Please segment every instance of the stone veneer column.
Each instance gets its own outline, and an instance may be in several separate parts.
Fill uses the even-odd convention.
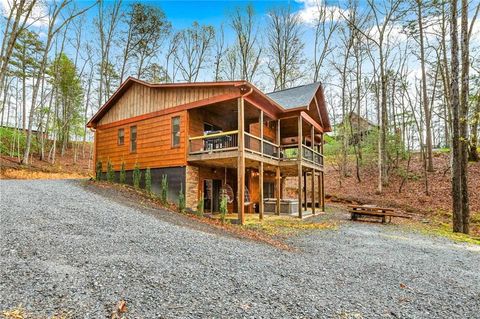
[[[199,168],[195,166],[186,166],[186,188],[185,186],[186,205],[187,209],[192,209],[190,210],[196,211],[198,202],[199,191]]]

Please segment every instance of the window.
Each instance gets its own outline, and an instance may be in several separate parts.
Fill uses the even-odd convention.
[[[275,184],[272,182],[264,182],[264,198],[275,198]]]
[[[137,127],[135,126],[131,126],[130,129],[130,151],[132,152],[136,152],[137,148]]]
[[[172,147],[179,147],[180,145],[180,117],[178,116],[172,118],[171,126],[172,140]]]
[[[118,145],[124,145],[124,128],[120,128],[119,130],[118,128]]]

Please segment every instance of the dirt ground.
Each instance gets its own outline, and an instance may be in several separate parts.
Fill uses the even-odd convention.
[[[92,176],[92,170],[93,164],[87,151],[84,157],[81,151],[77,155],[77,159],[75,163],[73,151],[70,149],[62,156],[58,153],[54,164],[47,161],[42,161],[36,156],[31,156],[31,162],[28,166],[20,164],[20,160],[16,157],[12,157],[4,155],[0,155],[0,179],[67,179],[72,178],[76,179],[80,178],[84,178]]]
[[[425,190],[425,180],[422,169],[421,163],[418,158],[412,157],[410,164],[410,172],[400,192],[399,188],[405,174],[399,172],[406,171],[407,161],[401,161],[397,169],[393,169],[390,173],[389,185],[384,188],[382,194],[377,194],[377,179],[378,175],[376,166],[361,167],[361,182],[358,182],[355,173],[355,167],[349,167],[350,176],[342,178],[333,164],[327,165],[325,186],[328,199],[332,201],[364,203],[393,207],[408,213],[418,214],[422,218],[440,223],[449,224],[452,218],[451,207],[451,177],[449,167],[449,154],[443,153],[436,153],[434,159],[435,172],[428,173],[428,195]],[[469,163],[469,188],[471,216],[471,231],[473,236],[480,237],[480,162],[476,163]]]

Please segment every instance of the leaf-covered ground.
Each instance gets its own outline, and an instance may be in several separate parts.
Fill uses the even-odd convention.
[[[435,173],[428,173],[428,196],[426,192],[425,181],[422,168],[422,163],[418,157],[412,157],[408,174],[406,174],[407,161],[401,161],[397,168],[393,168],[390,174],[389,185],[384,188],[382,194],[377,194],[377,180],[378,174],[376,164],[361,166],[361,182],[357,181],[353,159],[349,167],[349,176],[341,178],[336,166],[327,158],[327,166],[325,186],[327,195],[331,201],[343,201],[374,204],[393,207],[406,212],[418,214],[426,222],[430,222],[444,226],[450,225],[452,213],[451,190],[451,177],[449,167],[449,153],[434,153],[434,160]],[[471,235],[480,238],[480,162],[476,163],[470,162],[469,167],[469,185],[471,220]],[[409,176],[407,177],[400,193],[399,188],[405,175]]]

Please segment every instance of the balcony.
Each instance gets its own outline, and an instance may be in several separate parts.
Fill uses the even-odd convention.
[[[189,138],[189,147],[188,160],[193,161],[215,159],[238,157],[239,146],[238,129],[232,131],[222,132],[192,137]],[[245,156],[250,159],[268,162],[273,165],[283,165],[298,164],[298,144],[279,145],[246,132],[244,132],[244,146]],[[323,155],[306,145],[302,144],[302,165],[317,169],[323,168]]]

